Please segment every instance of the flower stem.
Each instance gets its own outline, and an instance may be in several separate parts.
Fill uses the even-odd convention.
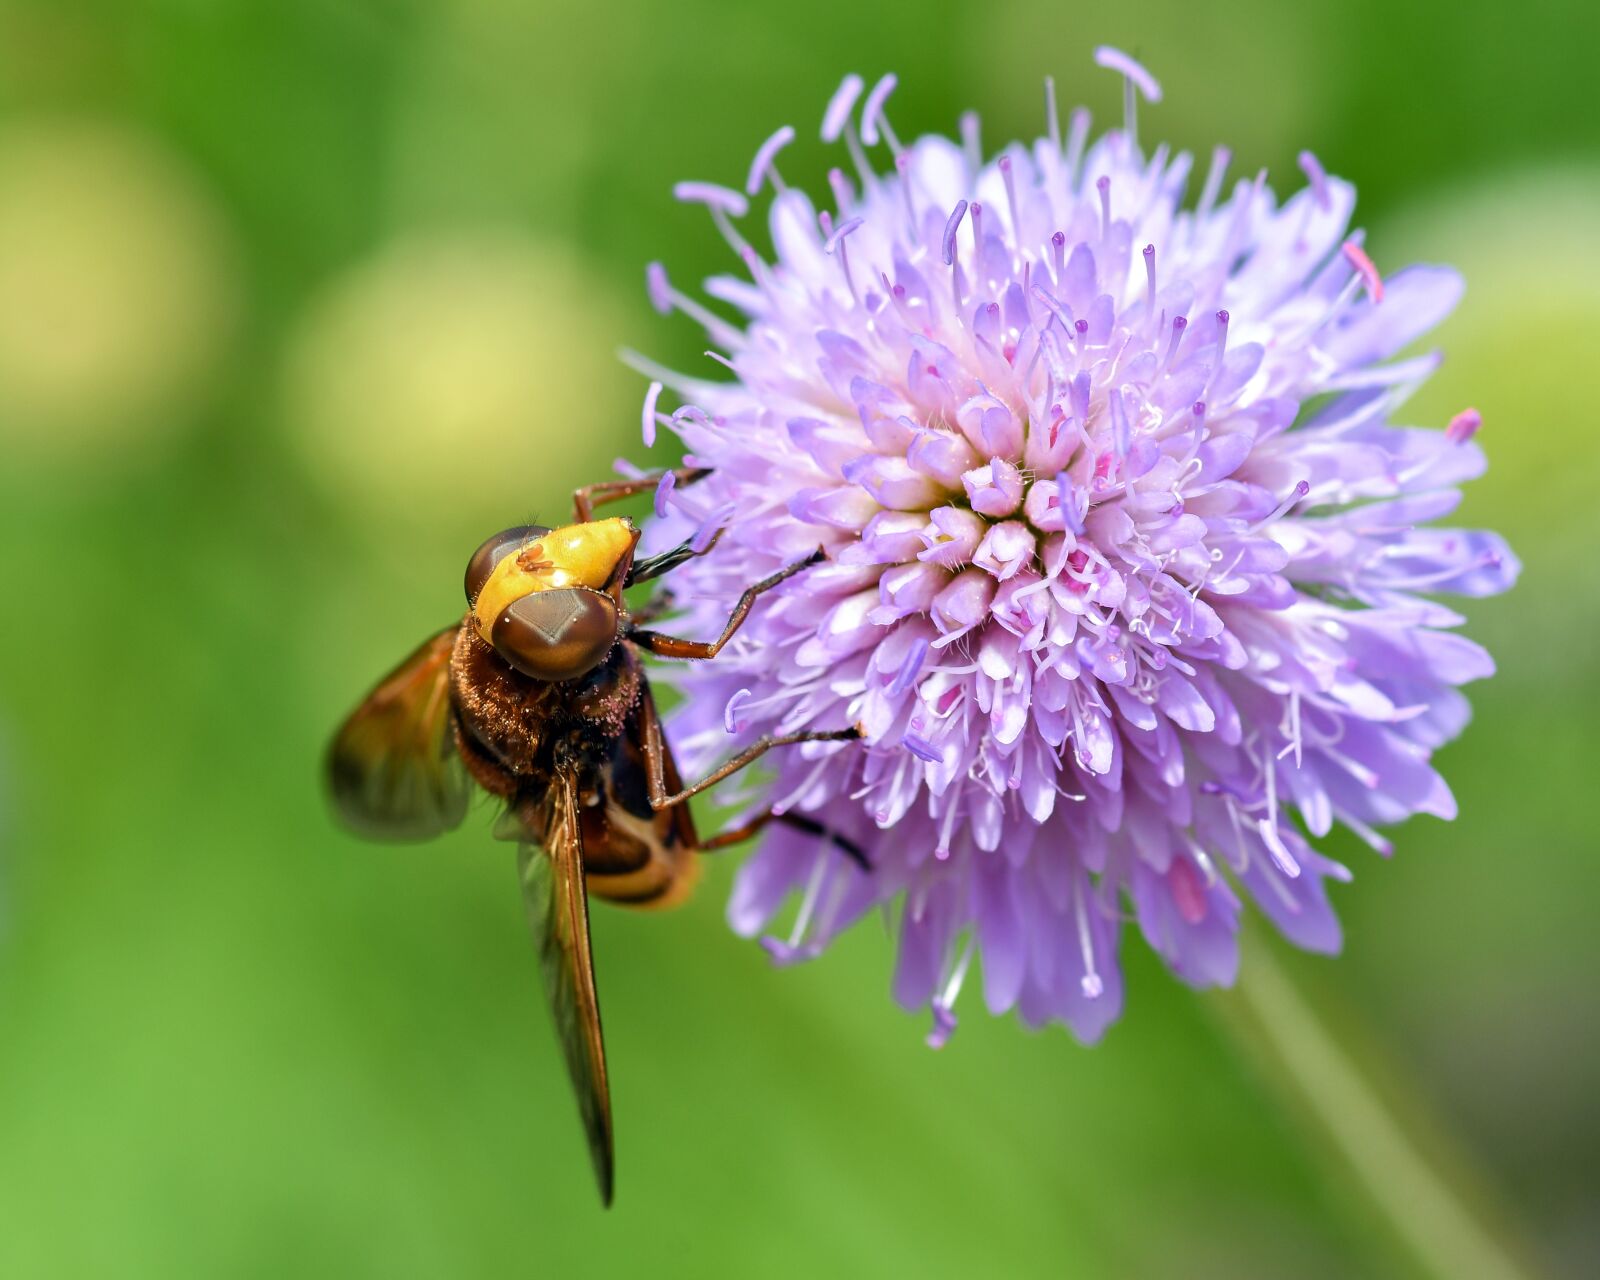
[[[1403,1109],[1381,1094],[1257,939],[1242,965],[1238,988],[1223,1000],[1223,1021],[1264,1076],[1311,1125],[1344,1172],[1353,1173],[1367,1200],[1425,1273],[1447,1280],[1532,1280],[1537,1273],[1488,1223],[1503,1216],[1478,1209],[1486,1194],[1459,1158],[1445,1162],[1424,1151],[1399,1115],[1409,1116],[1413,1128],[1427,1127],[1420,1102],[1407,1093]]]

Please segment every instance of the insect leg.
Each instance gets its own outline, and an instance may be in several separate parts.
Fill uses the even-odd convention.
[[[824,560],[825,552],[819,548],[810,555],[783,568],[747,588],[738,601],[718,639],[710,642],[694,641],[646,630],[633,632],[630,639],[656,656],[689,659],[713,659],[740,627],[759,596],[795,574]]]
[[[763,737],[697,782],[674,793],[667,793],[665,779],[665,749],[659,720],[652,715],[647,722],[644,744],[649,799],[653,809],[659,810],[675,806],[704,791],[749,765],[775,747],[815,741],[845,741],[858,739],[863,735],[858,727],[829,731],[808,731]]]
[[[837,847],[864,871],[871,872],[871,865],[864,851],[854,842],[830,830],[815,820],[803,814],[783,813],[768,810],[757,814],[739,825],[700,842],[698,852],[712,852],[741,843],[757,834],[770,822],[777,821],[827,840]]]
[[[696,548],[692,540],[686,541],[667,551],[635,562],[626,576],[624,585],[629,586],[648,581],[661,576],[689,560],[708,553],[719,542],[723,531],[719,528],[704,546]]]
[[[574,511],[578,522],[585,523],[592,520],[594,507],[652,490],[658,485],[665,473],[657,473],[633,479],[606,481],[578,488],[573,494]],[[691,484],[711,473],[709,468],[679,468],[672,471],[679,485]]]

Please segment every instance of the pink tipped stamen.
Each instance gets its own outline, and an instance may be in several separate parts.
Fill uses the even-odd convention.
[[[753,197],[759,192],[763,182],[770,177],[775,191],[781,194],[786,188],[775,166],[775,158],[783,148],[793,141],[796,135],[792,126],[786,125],[779,128],[763,142],[752,162],[745,186],[746,195]]]
[[[1216,312],[1218,331],[1217,349],[1213,365],[1207,380],[1206,389],[1208,395],[1224,369],[1230,320],[1230,313],[1224,309]]]
[[[861,138],[868,146],[877,145],[881,138],[886,139],[892,152],[898,153],[903,150],[889,125],[884,112],[884,106],[897,85],[897,76],[893,73],[887,73],[875,84],[869,93],[863,107],[861,119]]]
[[[658,519],[664,519],[668,513],[669,502],[676,485],[676,476],[674,472],[669,470],[662,475],[654,493],[653,508]]]
[[[1372,301],[1375,305],[1383,301],[1383,281],[1374,263],[1361,246],[1351,239],[1342,245],[1341,250],[1344,256],[1360,276]]]
[[[1262,524],[1270,524],[1286,516],[1288,512],[1309,494],[1311,486],[1307,480],[1301,480],[1293,488],[1288,496],[1266,517]]]
[[[1331,196],[1325,171],[1315,155],[1308,149],[1299,154],[1298,163],[1311,185],[1317,206],[1324,210],[1331,208]]]
[[[1155,316],[1156,280],[1156,252],[1155,247],[1153,243],[1146,245],[1142,252],[1145,264],[1147,281],[1146,299],[1147,313],[1147,323],[1153,325]]]
[[[664,386],[660,381],[652,381],[649,385],[643,404],[641,419],[641,431],[644,445],[647,449],[653,447],[656,440],[657,418],[657,403]]]
[[[862,76],[852,72],[845,76],[829,101],[824,116],[821,129],[821,141],[828,143],[835,142],[847,126],[851,112],[864,87]]]
[[[1163,363],[1163,368],[1170,365],[1177,352],[1188,322],[1186,317],[1180,315],[1173,319],[1170,340]]]
[[[743,217],[748,211],[748,203],[745,196],[729,188],[713,183],[694,181],[682,181],[673,186],[673,197],[681,202],[700,204],[734,217]]]
[[[1482,417],[1478,410],[1470,407],[1452,417],[1445,431],[1446,439],[1457,445],[1464,444],[1473,437],[1482,425]]]
[[[748,721],[739,720],[738,711],[750,700],[751,692],[749,688],[740,688],[730,697],[725,705],[724,716],[725,731],[731,735],[741,732],[748,727]]]

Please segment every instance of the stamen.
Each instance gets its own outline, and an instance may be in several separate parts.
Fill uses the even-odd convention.
[[[1072,113],[1064,163],[1069,183],[1075,183],[1078,168],[1082,159],[1091,121],[1089,111],[1080,107]]]
[[[1069,478],[1066,471],[1057,473],[1058,505],[1065,525],[1076,537],[1083,534],[1087,504],[1085,499],[1080,498],[1079,491]]]
[[[736,714],[751,697],[751,691],[747,688],[740,688],[730,697],[725,705],[724,718],[724,726],[727,733],[731,735],[741,732],[748,727],[748,721],[741,721]]]
[[[1102,217],[1101,237],[1103,241],[1108,238],[1111,219],[1110,194],[1111,181],[1109,175],[1102,175],[1096,182],[1101,207]]]
[[[653,307],[660,315],[669,315],[674,308],[673,291],[664,265],[657,261],[649,263],[646,271],[647,293]]]
[[[1226,309],[1215,312],[1219,328],[1219,333],[1216,354],[1212,368],[1207,380],[1206,388],[1207,394],[1215,384],[1224,367],[1230,314]]]
[[[917,220],[911,192],[910,158],[906,153],[900,152],[895,155],[895,166],[900,179],[899,184],[903,198],[907,220],[908,234],[914,240],[917,235]]]
[[[1257,527],[1272,523],[1282,518],[1300,501],[1310,492],[1310,483],[1306,480],[1301,480],[1294,487],[1286,498],[1267,516],[1260,523]]]
[[[697,301],[683,294],[672,285],[663,265],[657,261],[647,265],[647,291],[652,306],[661,314],[666,315],[675,309],[695,320],[714,340],[732,349],[742,348],[747,340],[746,335]]]
[[[1131,148],[1137,149],[1137,99],[1140,94],[1152,104],[1159,103],[1163,97],[1160,85],[1141,64],[1122,51],[1110,46],[1099,46],[1093,54],[1098,66],[1116,71],[1124,76],[1124,129]]]
[[[1472,438],[1482,425],[1482,417],[1478,410],[1469,407],[1453,417],[1447,427],[1445,433],[1446,439],[1453,444],[1463,444]]]
[[[705,552],[721,531],[738,511],[731,503],[713,512],[698,528],[690,543],[691,550],[697,554]]]
[[[1381,277],[1375,265],[1359,244],[1352,239],[1342,244],[1342,253],[1362,278],[1369,296],[1375,305],[1383,300],[1383,285]]]
[[[745,196],[729,188],[713,183],[694,181],[682,181],[673,186],[673,197],[681,202],[705,205],[714,210],[718,209],[734,217],[743,217],[748,211],[748,203]]]
[[[978,113],[974,111],[967,111],[960,116],[959,126],[964,156],[967,162],[970,174],[974,175],[982,168],[982,157],[980,127],[981,122]]]
[[[827,850],[829,846],[825,845],[815,858],[815,865],[809,880],[787,944],[791,950],[798,949],[813,915],[825,879],[828,866]]]
[[[1231,152],[1227,147],[1218,146],[1214,150],[1211,164],[1195,212],[1196,222],[1204,221],[1209,215],[1219,193],[1228,166],[1231,160]]]
[[[946,1005],[936,1000],[931,1003],[933,1025],[925,1040],[925,1045],[931,1049],[940,1049],[947,1043],[957,1026],[958,1020],[953,1011]]]
[[[854,203],[854,193],[849,184],[848,180],[841,169],[834,167],[829,170],[827,177],[834,199],[837,211],[841,213]]]
[[[1010,155],[1003,155],[998,159],[998,164],[1006,191],[1009,210],[1011,218],[1013,234],[1018,244],[1022,244],[1023,238],[1019,206],[1012,169],[1012,161]]]
[[[1319,208],[1326,210],[1331,207],[1331,197],[1325,171],[1316,157],[1310,150],[1304,150],[1298,156],[1299,166],[1306,175],[1313,189],[1315,201]]]
[[[959,226],[968,209],[968,202],[964,199],[959,199],[947,221],[943,232],[942,247],[943,262],[947,267],[955,264],[956,237]]]
[[[821,141],[828,143],[835,142],[848,123],[851,111],[863,89],[864,82],[861,76],[854,72],[845,76],[826,107],[821,130]]]
[[[1174,318],[1172,325],[1172,330],[1168,348],[1163,363],[1163,370],[1170,365],[1177,351],[1188,322],[1186,317],[1181,315]]]
[[[964,944],[961,954],[954,965],[942,991],[931,1000],[930,1005],[933,1018],[933,1025],[924,1043],[931,1049],[943,1048],[959,1023],[953,1008],[967,974],[974,948],[974,938],[969,934]]]
[[[1087,887],[1080,881],[1074,895],[1078,937],[1085,972],[1080,983],[1083,994],[1090,999],[1098,998],[1103,992],[1103,982],[1096,969],[1092,935],[1087,914]]]
[[[1108,396],[1112,429],[1113,446],[1119,458],[1125,459],[1131,447],[1131,429],[1123,396],[1119,391]]]
[[[892,697],[897,697],[903,694],[913,686],[929,651],[929,644],[925,638],[919,637],[912,644],[895,675],[887,687],[887,693]]]
[[[943,753],[936,747],[925,739],[913,733],[906,733],[902,740],[903,745],[916,757],[929,763],[942,765],[946,762]]]
[[[753,197],[758,193],[764,179],[770,176],[775,190],[780,194],[787,189],[774,164],[777,154],[795,138],[795,131],[792,126],[786,125],[776,130],[759,148],[751,164],[745,187],[746,194]]]
[[[870,146],[875,145],[880,141],[880,134],[886,139],[892,152],[898,153],[903,150],[889,125],[883,111],[885,103],[897,85],[897,76],[892,72],[883,76],[872,88],[863,107],[861,119],[861,135],[863,142]]]
[[[1261,818],[1257,824],[1258,831],[1271,856],[1273,862],[1288,878],[1295,879],[1301,875],[1301,868],[1285,846],[1275,821],[1268,818]],[[1267,776],[1272,777],[1270,769]]]
[[[675,472],[669,470],[664,472],[657,486],[654,494],[653,509],[658,519],[664,519],[668,512],[668,503],[676,484],[676,477]]]
[[[1156,276],[1156,248],[1152,243],[1146,245],[1142,252],[1144,258],[1147,278],[1146,304],[1147,308],[1146,324],[1153,327],[1155,316]]]
[[[1044,85],[1046,106],[1047,128],[1053,152],[1057,154],[1061,153],[1061,136],[1054,78],[1046,75]]]
[[[854,217],[839,225],[829,236],[824,245],[824,252],[831,255],[837,253],[845,280],[853,298],[859,303],[860,296],[854,283],[848,259],[846,238],[865,223],[862,217]]]
[[[1066,236],[1063,231],[1058,230],[1051,235],[1053,274],[1058,286],[1064,273]]]
[[[643,442],[646,448],[651,448],[655,445],[657,428],[656,413],[657,402],[663,389],[663,383],[653,380],[649,385],[643,404],[641,419],[641,426]]]

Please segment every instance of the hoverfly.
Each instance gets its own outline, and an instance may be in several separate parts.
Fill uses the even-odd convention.
[[[687,543],[650,558],[634,558],[640,534],[628,518],[594,518],[593,507],[652,489],[662,476],[589,485],[574,493],[575,522],[562,528],[522,525],[492,536],[473,553],[464,576],[468,610],[463,620],[428,639],[376,686],[338,731],[326,767],[336,814],[355,833],[380,840],[423,840],[457,827],[465,815],[473,784],[506,803],[494,834],[516,842],[523,895],[603,1200],[609,1206],[613,1189],[613,1134],[605,1055],[590,945],[586,891],[630,907],[666,907],[684,900],[698,875],[694,854],[743,842],[774,818],[823,834],[823,827],[799,815],[764,812],[707,840],[698,835],[686,801],[780,745],[858,738],[860,729],[797,732],[760,739],[692,786],[684,786],[666,741],[638,653],[688,659],[713,659],[737,630],[760,595],[825,558],[820,549],[753,584],[743,593],[717,640],[686,640],[639,627],[662,612],[667,593],[630,616],[623,589],[654,579],[709,549]],[[864,867],[861,851],[834,835],[834,844]],[[680,468],[674,480],[687,485],[708,473]]]

